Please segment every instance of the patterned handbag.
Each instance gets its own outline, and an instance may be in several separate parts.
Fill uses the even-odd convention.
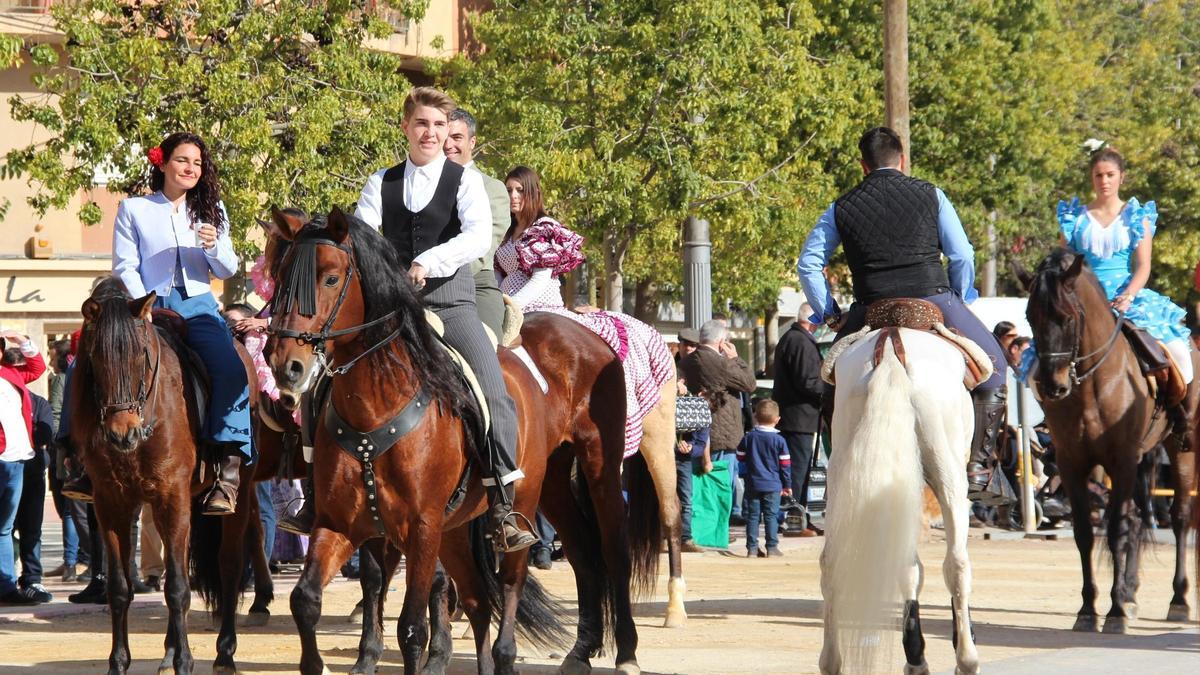
[[[701,396],[687,396],[679,396],[676,400],[676,433],[692,432],[712,425],[712,415],[709,401]]]

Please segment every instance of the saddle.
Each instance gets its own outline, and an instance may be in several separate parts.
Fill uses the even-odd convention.
[[[896,355],[902,365],[907,366],[905,349],[900,336],[900,328],[922,331],[938,336],[957,349],[962,356],[967,369],[963,382],[967,389],[973,389],[992,375],[994,368],[988,355],[975,343],[944,325],[944,315],[936,305],[925,300],[913,298],[896,298],[876,301],[868,307],[865,326],[862,330],[836,341],[822,365],[822,379],[830,384],[835,384],[833,367],[838,357],[847,349],[873,331],[878,331],[873,354],[873,365],[877,366],[883,357],[886,343],[890,340]]]
[[[187,346],[188,327],[185,319],[177,312],[164,308],[154,308],[151,314],[152,324],[158,329],[160,334],[175,352],[179,359],[184,379],[194,394],[193,398],[199,420],[205,420],[211,392],[211,382],[205,365],[197,353]]]
[[[1156,397],[1161,396],[1167,408],[1175,407],[1186,397],[1187,387],[1179,370],[1164,345],[1142,329],[1125,320],[1122,324],[1122,330],[1134,353],[1144,376],[1149,380],[1152,391],[1156,392]]]

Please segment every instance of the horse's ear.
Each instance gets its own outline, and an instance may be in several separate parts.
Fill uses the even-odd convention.
[[[146,320],[150,318],[152,309],[157,296],[156,291],[151,291],[149,294],[141,298],[128,301],[128,305],[131,316],[141,319]]]
[[[1080,255],[1075,255],[1074,260],[1064,273],[1062,278],[1064,283],[1073,284],[1080,274],[1081,273],[1084,261],[1084,256]]]
[[[339,243],[344,243],[349,233],[350,225],[345,213],[338,207],[334,206],[327,218],[326,228],[329,238]]]
[[[84,302],[81,307],[81,312],[84,318],[88,322],[94,322],[98,316],[100,311],[100,306],[98,302],[89,296]]]
[[[292,241],[305,224],[302,219],[296,216],[284,213],[275,206],[271,206],[271,220],[269,222],[262,222],[263,227],[267,230],[269,236],[274,236],[287,241]]]
[[[1010,261],[1010,268],[1017,279],[1026,292],[1030,292],[1034,279],[1034,275],[1027,271],[1023,264],[1016,260]]]

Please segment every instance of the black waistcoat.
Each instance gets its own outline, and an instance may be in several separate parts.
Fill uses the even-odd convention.
[[[883,298],[906,297],[927,297],[949,290],[948,278],[941,261],[941,249],[938,228],[938,202],[935,188],[927,182],[907,176],[897,170],[879,170],[872,172],[857,186],[838,199],[835,208],[835,221],[851,272],[855,300],[864,304]]]
[[[414,212],[405,207],[404,192],[404,176],[406,161],[389,169],[384,174],[381,187],[382,207],[382,234],[391,242],[398,252],[401,263],[406,267],[410,266],[415,258],[431,248],[446,242],[461,232],[461,223],[458,216],[457,195],[464,168],[446,159],[433,198],[421,211]]]

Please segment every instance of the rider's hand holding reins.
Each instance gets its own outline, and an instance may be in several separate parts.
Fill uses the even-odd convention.
[[[425,279],[427,274],[426,268],[422,265],[418,263],[413,263],[408,271],[409,280],[417,290],[422,289],[426,283]]]
[[[1132,296],[1125,294],[1115,296],[1111,304],[1114,310],[1123,313],[1128,311],[1132,302]]]

